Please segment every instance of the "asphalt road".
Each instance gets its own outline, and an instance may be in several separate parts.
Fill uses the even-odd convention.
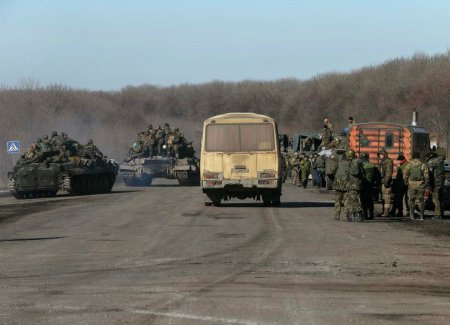
[[[285,185],[280,208],[268,208],[252,201],[234,201],[221,207],[204,207],[200,188],[178,187],[170,180],[146,189],[117,187],[112,194],[75,197],[60,195],[55,198],[18,201],[9,196],[0,198],[0,324],[326,324],[419,323],[448,324],[450,317],[450,238],[447,232],[432,232],[448,228],[450,221],[416,223],[381,221],[361,223],[351,223],[333,220],[332,195],[322,193],[315,189],[302,189]]]

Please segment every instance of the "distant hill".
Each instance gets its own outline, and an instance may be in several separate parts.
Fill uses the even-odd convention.
[[[229,82],[215,81],[199,85],[185,84],[169,87],[146,85],[135,87],[128,86],[117,92],[103,92],[71,89],[60,85],[41,86],[33,80],[25,81],[18,87],[0,87],[0,111],[4,122],[0,130],[2,157],[0,161],[0,187],[4,182],[6,173],[11,167],[12,160],[6,154],[6,140],[20,140],[27,147],[39,136],[50,133],[53,129],[65,132],[83,142],[92,137],[100,148],[113,158],[122,159],[137,132],[151,123],[160,124],[167,120],[180,127],[187,137],[195,140],[194,144],[200,144],[198,131],[204,118],[225,112],[248,111],[270,115],[278,121],[281,131],[290,133],[306,130],[320,130],[323,118],[328,117],[338,129],[345,127],[348,116],[353,116],[357,122],[380,120],[410,123],[412,108],[418,108],[420,115],[419,123],[445,140],[450,128],[450,52],[433,56],[417,54],[410,58],[393,59],[380,65],[367,67],[346,73],[332,73],[319,75],[309,80],[285,79],[273,81],[251,81]]]

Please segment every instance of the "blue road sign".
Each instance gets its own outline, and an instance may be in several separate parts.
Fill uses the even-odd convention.
[[[7,150],[8,154],[11,154],[20,153],[20,141],[16,140],[17,141],[8,141],[7,144]]]

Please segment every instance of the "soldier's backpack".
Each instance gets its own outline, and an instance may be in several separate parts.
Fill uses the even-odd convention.
[[[374,171],[375,167],[376,166],[369,161],[365,161],[364,163],[363,161],[363,167],[365,171],[365,177],[368,182],[373,183],[375,175]]]
[[[424,172],[423,168],[424,168],[423,164],[412,165],[411,163],[409,179],[413,181],[420,181],[424,180]]]

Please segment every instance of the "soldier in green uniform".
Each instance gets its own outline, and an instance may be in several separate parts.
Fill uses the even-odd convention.
[[[393,161],[389,157],[387,152],[383,147],[378,153],[381,160],[378,168],[380,172],[381,176],[381,188],[383,204],[383,213],[379,216],[384,217],[388,217],[390,213],[391,203],[392,182],[393,170]]]
[[[329,191],[333,188],[333,184],[335,177],[336,172],[338,168],[339,162],[338,156],[334,150],[333,151],[331,155],[331,156],[326,158],[325,161],[325,172],[326,178],[325,176],[326,183],[326,187]]]
[[[60,147],[59,152],[57,155],[47,158],[47,162],[54,163],[65,163],[69,161],[69,157],[71,154],[71,153],[67,148],[65,144],[62,144]]]
[[[424,216],[425,205],[424,196],[425,190],[428,185],[429,181],[429,173],[428,168],[425,163],[420,160],[420,152],[413,152],[412,159],[409,164],[404,171],[404,178],[405,182],[408,186],[409,205],[410,211],[410,219],[414,221],[414,212],[416,204],[416,201],[418,201],[418,205],[420,212],[420,220],[423,220]]]
[[[18,162],[21,164],[28,164],[36,162],[38,162],[40,157],[39,158],[38,148],[35,142],[30,147],[22,157],[22,159]]]
[[[322,139],[321,146],[323,146],[328,147],[330,144],[332,140],[332,131],[328,125],[326,124],[325,123],[321,134],[321,141]]]
[[[87,144],[85,145],[83,149],[85,158],[92,159],[103,158],[103,154],[101,152],[94,144],[93,140],[91,139],[89,139]]]
[[[397,158],[397,174],[395,179],[393,183],[393,187],[395,195],[394,196],[394,200],[391,212],[391,215],[394,215],[399,218],[403,217],[403,201],[405,198],[405,203],[407,214],[409,216],[409,204],[408,200],[407,191],[408,187],[404,180],[403,176],[406,168],[408,167],[409,163],[403,154],[400,154]]]
[[[345,158],[349,161],[349,168],[348,177],[346,185],[346,192],[344,196],[344,212],[347,217],[348,221],[364,221],[364,219],[361,202],[361,196],[362,182],[365,176],[364,171],[363,165],[360,159],[356,158],[355,151],[351,149],[348,149],[345,154]]]
[[[302,156],[302,158],[299,163],[299,166],[301,178],[301,184],[305,189],[307,186],[308,180],[311,173],[312,167],[311,161],[309,159],[304,153]]]
[[[298,152],[294,152],[293,156],[289,159],[289,163],[291,172],[291,183],[295,185],[298,185],[299,183],[299,156]]]
[[[443,199],[443,192],[445,181],[445,175],[444,158],[441,154],[440,156],[437,151],[433,151],[429,156],[427,163],[430,173],[430,188],[432,192],[432,200],[435,207],[435,215],[432,219],[441,220],[444,214]]]
[[[347,190],[347,183],[349,176],[350,164],[347,159],[342,158],[339,162],[332,188],[335,190],[335,219],[339,221],[340,217],[341,211],[344,205],[344,198],[346,194]],[[346,221],[350,215],[345,214]]]
[[[370,162],[368,153],[362,153],[361,156],[362,165],[364,169],[365,175],[364,179],[362,180],[361,193],[361,202],[364,215],[364,218],[370,220],[374,219],[374,206],[373,202],[372,189],[374,185],[375,177],[375,170],[376,168],[374,164]]]

